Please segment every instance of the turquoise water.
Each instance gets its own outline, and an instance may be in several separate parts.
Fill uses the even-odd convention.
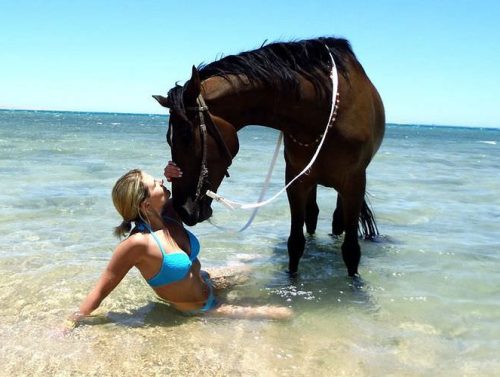
[[[191,228],[200,238],[203,249],[201,260],[205,267],[246,265],[252,269],[251,280],[229,293],[228,300],[235,303],[288,305],[296,314],[291,322],[255,321],[182,317],[157,301],[136,271],[131,271],[118,288],[103,303],[95,323],[80,327],[64,338],[56,336],[64,318],[75,309],[96,280],[117,244],[111,229],[120,222],[109,197],[113,182],[124,172],[138,166],[159,177],[170,154],[165,140],[166,122],[165,116],[14,111],[0,111],[0,297],[2,304],[0,311],[1,376],[89,375],[112,376],[162,375],[249,376],[311,375],[403,376],[495,376],[500,368],[498,353],[500,346],[500,195],[500,129],[388,125],[385,141],[368,170],[369,197],[386,242],[379,243],[363,242],[360,272],[366,284],[358,290],[347,277],[340,253],[341,241],[328,236],[335,197],[333,191],[321,187],[317,196],[321,212],[316,236],[308,238],[298,280],[291,282],[284,272],[288,260],[286,246],[289,222],[288,204],[285,195],[261,210],[251,228],[243,233],[225,232],[206,223]],[[276,131],[251,126],[240,133],[241,150],[219,192],[228,198],[251,202],[257,199],[277,137]],[[232,212],[214,203],[214,223],[234,230],[245,223],[250,213],[242,210]],[[282,188],[284,165],[280,159],[270,187],[270,195]]]

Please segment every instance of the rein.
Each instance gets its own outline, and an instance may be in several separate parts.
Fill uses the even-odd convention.
[[[338,84],[338,75],[336,65],[332,55],[327,46],[325,46],[329,54],[332,64],[332,68],[329,76],[332,82],[332,95],[330,112],[325,130],[321,136],[320,134],[321,139],[315,153],[314,154],[310,161],[300,173],[291,180],[288,184],[272,197],[269,199],[264,201],[260,201],[263,196],[264,192],[262,192],[258,202],[254,203],[241,203],[229,200],[209,190],[206,193],[207,196],[231,209],[241,208],[242,209],[256,209],[266,205],[273,201],[301,176],[308,173],[311,167],[314,163],[326,138],[328,130],[332,127],[336,119],[335,116],[336,116],[340,100],[339,101]],[[266,179],[265,185],[267,185],[274,166],[274,161],[273,161]],[[277,150],[282,138],[282,132],[278,141]],[[248,227],[249,223],[247,223],[240,231]],[[309,146],[302,143],[298,143],[304,146]],[[255,211],[251,218],[255,217]]]
[[[198,106],[192,107],[187,107],[186,110],[195,111],[199,112],[200,122],[200,133],[202,141],[202,158],[200,172],[198,179],[194,203],[198,203],[200,199],[205,195],[201,193],[204,185],[208,180],[207,153],[208,150],[207,145],[207,138],[208,134],[207,129],[207,124],[205,121],[205,112],[208,112],[208,108],[201,94],[200,94],[197,99]],[[212,122],[208,122],[211,131],[219,147],[224,153],[228,162],[228,168],[232,162],[232,156],[226,144],[218,127]],[[228,172],[226,169],[225,176],[230,177]],[[210,116],[207,113],[209,120]]]

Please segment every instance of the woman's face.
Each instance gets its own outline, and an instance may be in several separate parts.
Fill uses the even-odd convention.
[[[147,188],[149,192],[149,198],[145,200],[148,202],[152,209],[160,213],[162,209],[170,197],[171,195],[170,191],[165,187],[162,180],[155,179],[150,175],[146,173],[143,173],[142,180],[144,184]]]

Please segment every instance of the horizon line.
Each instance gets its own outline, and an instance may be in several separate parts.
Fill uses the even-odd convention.
[[[0,111],[7,111],[20,112],[24,111],[31,112],[63,113],[73,113],[78,114],[87,113],[116,115],[119,114],[125,115],[150,116],[169,116],[169,114],[161,113],[128,112],[114,111],[96,111],[74,110],[58,110],[36,109],[27,109],[5,108],[0,108]],[[500,125],[498,126],[476,125],[477,126],[467,125],[449,124],[427,123],[410,123],[392,122],[386,121],[386,125],[416,126],[433,127],[465,128],[488,129],[500,129]]]

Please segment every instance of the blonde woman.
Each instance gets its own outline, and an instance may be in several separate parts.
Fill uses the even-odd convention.
[[[78,312],[72,315],[71,320],[77,323],[93,312],[110,293],[114,290],[131,268],[136,267],[160,299],[167,302],[180,312],[191,314],[209,313],[215,315],[230,316],[240,318],[255,318],[286,319],[291,317],[292,311],[285,307],[269,306],[255,307],[237,306],[220,303],[215,294],[215,290],[208,273],[202,271],[198,257],[200,253],[200,244],[197,238],[184,227],[172,204],[170,191],[164,186],[163,180],[154,178],[141,170],[134,169],[122,176],[116,183],[112,191],[113,202],[123,221],[115,230],[116,236],[127,236],[116,248],[107,266],[94,287],[80,305]],[[165,176],[168,180],[183,175],[174,163],[170,162],[165,169]]]

